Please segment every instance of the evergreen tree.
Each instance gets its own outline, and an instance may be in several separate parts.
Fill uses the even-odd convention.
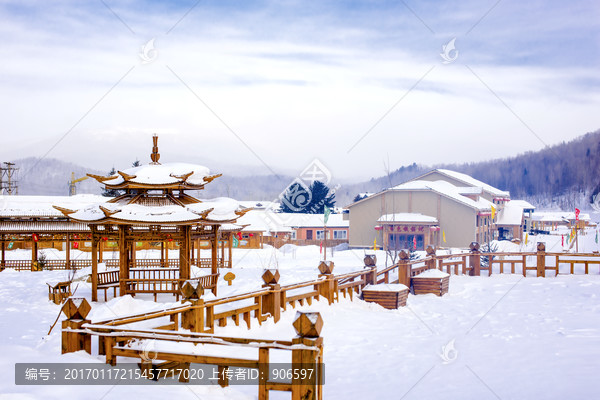
[[[332,210],[335,205],[335,193],[330,193],[329,187],[320,181],[315,181],[311,184],[310,189],[312,196],[311,202],[308,208],[307,213],[318,214],[324,214],[324,207],[326,206]]]
[[[137,167],[141,166],[141,162],[140,161],[136,159],[132,164],[132,167]]]
[[[122,194],[122,191],[115,189],[107,189],[106,187],[102,189],[102,196],[109,197],[116,197]],[[110,171],[107,176],[112,176],[116,174],[116,169],[115,171],[114,165]]]
[[[354,197],[353,202],[357,202],[367,197],[369,197],[365,194],[358,194]]]

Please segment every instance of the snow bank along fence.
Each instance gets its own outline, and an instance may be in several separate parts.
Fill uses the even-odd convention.
[[[62,270],[79,269],[92,266],[92,261],[87,259],[61,260],[38,260],[36,266],[32,260],[13,260],[7,259],[0,262],[0,269],[8,268],[18,271],[58,270]],[[131,261],[131,268],[179,268],[179,259],[136,259]],[[197,259],[195,258],[190,260],[192,265],[202,268],[211,268],[211,258],[203,258]],[[217,258],[217,264],[219,268],[231,268],[231,260],[227,259]],[[106,259],[101,261],[109,267],[119,268],[119,259]]]
[[[269,396],[269,391],[290,391],[293,400],[308,399],[322,399],[323,372],[323,339],[320,335],[323,323],[320,313],[298,312],[293,323],[297,336],[290,341],[226,337],[203,333],[201,316],[198,312],[202,287],[189,283],[183,291],[191,303],[171,309],[93,323],[86,318],[91,308],[87,300],[70,298],[65,304],[63,311],[67,318],[62,324],[62,354],[82,350],[92,354],[92,336],[98,339],[98,355],[105,355],[105,362],[115,367],[118,356],[139,358],[142,371],[156,371],[145,376],[178,376],[181,383],[189,381],[191,363],[218,366],[218,383],[223,387],[228,386],[230,376],[224,372],[231,367],[258,369],[258,398],[266,400]],[[272,381],[270,354],[272,350],[291,351],[291,380],[287,382]],[[135,323],[153,321],[159,324],[164,317],[169,317],[172,322],[152,329],[134,328]],[[209,355],[216,346],[233,348],[236,358]],[[188,352],[174,352],[172,346],[159,347],[170,342],[195,345],[193,351],[189,351],[189,347],[183,346]],[[192,332],[179,331],[179,322]]]

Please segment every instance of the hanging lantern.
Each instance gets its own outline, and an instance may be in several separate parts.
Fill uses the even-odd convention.
[[[32,238],[34,242],[38,242],[39,238],[39,235],[35,233],[33,233],[32,236]]]

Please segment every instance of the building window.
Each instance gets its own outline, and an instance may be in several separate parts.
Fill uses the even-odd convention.
[[[399,250],[406,249],[415,250],[424,250],[424,235],[415,235],[393,234],[388,235],[388,249],[393,250]],[[416,240],[416,249],[415,248],[415,238]]]
[[[292,231],[290,234],[290,239],[294,240],[298,239],[297,238],[296,234],[297,235],[296,231]],[[312,230],[311,233],[312,235]]]
[[[308,240],[312,240],[313,238],[313,230],[310,229],[306,231],[306,239]]]
[[[325,232],[322,230],[317,230],[316,233],[316,239],[318,240],[322,240],[324,237],[323,233]]]
[[[347,231],[345,230],[334,230],[333,233],[333,238],[336,239],[347,239]]]

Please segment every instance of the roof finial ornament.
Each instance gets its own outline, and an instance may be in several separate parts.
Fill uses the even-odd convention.
[[[152,161],[151,164],[156,165],[161,164],[157,161],[160,159],[160,155],[158,152],[158,135],[154,133],[153,138],[153,144],[151,158]]]

